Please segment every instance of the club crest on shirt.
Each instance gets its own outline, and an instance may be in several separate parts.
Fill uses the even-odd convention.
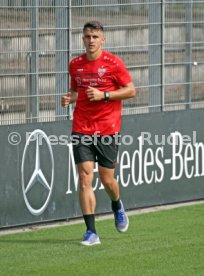
[[[105,68],[101,67],[102,68],[98,68],[98,73],[99,77],[101,77],[105,74],[106,70]]]

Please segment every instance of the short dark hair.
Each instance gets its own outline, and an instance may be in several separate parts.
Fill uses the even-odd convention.
[[[92,21],[90,21],[86,23],[85,24],[83,28],[83,32],[86,28],[90,28],[95,30],[99,30],[103,31],[104,29],[103,25],[98,21],[94,20]]]

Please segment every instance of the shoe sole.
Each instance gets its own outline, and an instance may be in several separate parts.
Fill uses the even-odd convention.
[[[122,232],[123,233],[127,231],[129,226],[129,219],[127,216],[127,224],[125,228],[121,229],[117,228],[117,225],[116,228],[118,232]]]
[[[79,242],[82,244],[80,245],[89,246],[97,245],[101,244],[100,240],[97,241],[93,243],[88,243],[84,241]]]

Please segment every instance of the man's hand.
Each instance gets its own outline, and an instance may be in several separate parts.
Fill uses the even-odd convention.
[[[61,99],[61,103],[62,107],[66,108],[66,106],[67,108],[70,103],[71,99],[71,94],[73,93],[69,92],[68,93],[66,96],[62,96]]]
[[[93,87],[90,87],[90,85],[86,91],[88,97],[90,101],[100,101],[104,99],[104,92],[101,91]]]

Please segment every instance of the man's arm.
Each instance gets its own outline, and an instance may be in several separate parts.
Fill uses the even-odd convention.
[[[132,98],[136,96],[136,90],[132,81],[126,85],[115,91],[109,91],[110,95],[109,101],[110,100],[122,100]],[[101,91],[93,87],[89,87],[86,92],[87,92],[87,95],[91,102],[92,101],[99,101],[104,100],[104,92]]]
[[[122,87],[118,90],[111,92],[110,90],[110,100],[123,100],[135,97],[136,95],[136,90],[134,85],[133,82],[131,82],[126,85],[127,86]]]
[[[67,95],[62,96],[61,99],[61,103],[62,107],[66,108],[67,106],[68,108],[68,105],[76,102],[78,95],[78,94],[75,90],[71,89],[70,89],[68,93],[67,94]]]

